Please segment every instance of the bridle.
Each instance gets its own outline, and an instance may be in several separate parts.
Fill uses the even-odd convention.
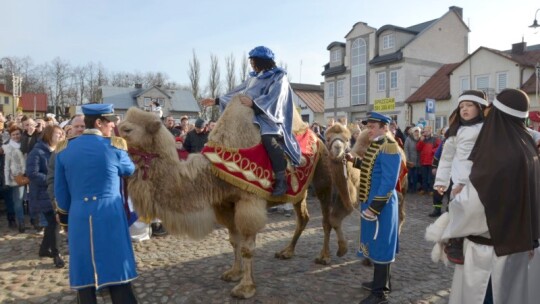
[[[133,148],[128,148],[128,153],[133,156],[137,156],[138,158],[139,159],[133,161],[142,169],[143,173],[143,180],[145,180],[149,177],[147,171],[150,167],[152,160],[153,160],[160,157],[159,154],[146,152]]]

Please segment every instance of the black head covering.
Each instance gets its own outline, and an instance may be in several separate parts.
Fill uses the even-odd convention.
[[[536,146],[524,123],[524,119],[528,114],[529,100],[526,94],[522,91],[514,89],[504,89],[494,100],[469,158],[473,163],[470,176],[470,180],[478,192],[479,197],[485,209],[487,223],[496,254],[500,256],[532,250],[536,242],[540,237],[539,213],[540,187],[540,162]]]

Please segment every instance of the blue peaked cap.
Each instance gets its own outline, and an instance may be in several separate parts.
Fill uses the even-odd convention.
[[[264,46],[257,46],[249,52],[249,58],[258,58],[274,60],[274,53],[268,48]]]
[[[114,113],[114,109],[112,104],[86,104],[81,107],[84,115],[95,115],[104,116],[108,120],[112,121],[116,121],[116,117]],[[110,120],[108,116],[110,116]]]
[[[363,121],[363,124],[367,124],[367,122],[382,122],[386,124],[388,124],[393,120],[389,117],[376,112],[370,112],[368,117],[367,120]]]

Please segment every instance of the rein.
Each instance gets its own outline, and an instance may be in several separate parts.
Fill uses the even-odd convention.
[[[151,163],[155,158],[159,158],[159,154],[153,153],[144,152],[140,150],[133,148],[129,148],[127,152],[133,156],[138,156],[139,158],[134,162],[142,168],[143,174],[143,180],[146,180],[148,177],[147,171],[150,167]]]

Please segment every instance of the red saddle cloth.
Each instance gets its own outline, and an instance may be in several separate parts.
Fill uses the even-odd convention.
[[[288,189],[286,195],[275,197],[271,195],[274,181],[274,177],[269,158],[263,145],[259,144],[250,148],[238,149],[224,147],[212,142],[208,142],[201,152],[212,164],[213,172],[220,178],[233,185],[260,196],[270,201],[285,202],[296,201],[307,188],[313,176],[314,170],[320,155],[319,142],[315,134],[309,129],[305,133],[296,135],[296,137],[300,145],[302,154],[300,166],[295,167],[288,163],[287,172]]]

